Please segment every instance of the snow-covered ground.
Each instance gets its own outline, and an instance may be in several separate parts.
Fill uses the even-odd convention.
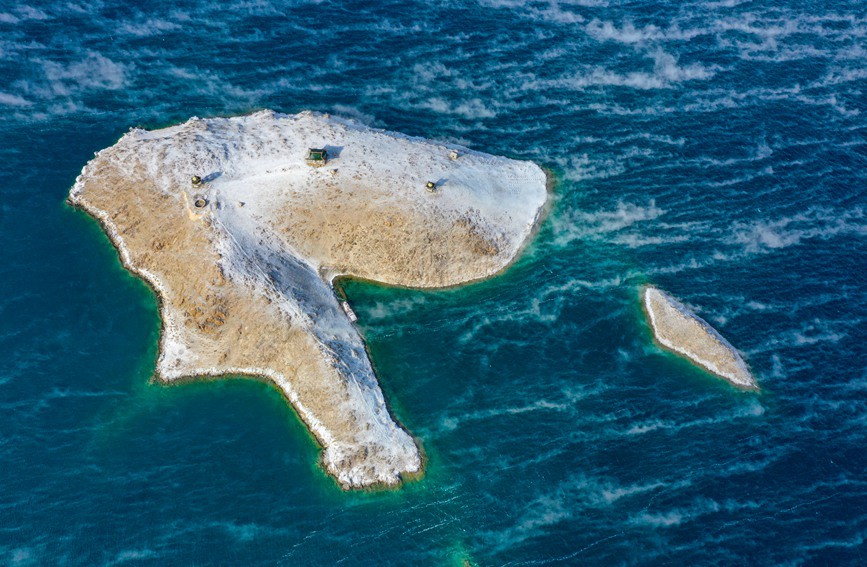
[[[87,165],[70,193],[70,200],[100,219],[119,249],[125,265],[149,281],[162,297],[163,332],[157,373],[166,381],[192,375],[253,374],[271,379],[290,400],[324,448],[323,466],[346,487],[398,484],[403,476],[420,472],[423,460],[412,438],[391,417],[360,335],[337,299],[330,284],[335,275],[352,275],[399,285],[427,287],[456,284],[494,275],[515,258],[541,216],[547,199],[546,174],[535,164],[479,153],[460,146],[439,144],[367,127],[348,120],[310,112],[289,116],[266,111],[234,118],[196,119],[158,131],[133,130]],[[304,333],[307,343],[282,343],[265,329],[257,339],[261,355],[236,354],[237,345],[226,329],[253,334],[266,319]],[[206,335],[192,323],[191,311],[178,308],[193,293],[196,301],[222,301],[214,334]],[[319,380],[291,370],[293,360],[304,361],[308,346],[317,359],[303,368],[320,368]],[[311,167],[304,162],[308,148],[327,148],[331,158],[325,167]],[[211,242],[210,250],[184,250],[185,242]],[[212,283],[226,279],[230,292]],[[121,182],[117,172],[135,172]],[[193,174],[202,177],[203,184],[191,184]],[[437,184],[434,192],[426,190],[428,180]]]

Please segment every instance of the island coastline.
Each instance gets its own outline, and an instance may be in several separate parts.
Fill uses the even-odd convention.
[[[654,343],[662,349],[683,358],[714,376],[722,379],[739,389],[746,391],[759,391],[759,386],[749,372],[746,364],[736,349],[709,324],[673,297],[651,285],[646,285],[641,288],[641,307],[650,328]],[[693,339],[676,342],[665,336],[669,330],[664,327],[653,307],[652,301],[665,301],[666,306],[678,312],[683,319],[679,324],[698,325],[693,330]],[[716,342],[717,352],[709,353],[707,344],[701,344],[701,340],[705,341],[709,338]],[[715,363],[709,359],[722,357]],[[721,364],[729,366],[728,370],[721,368]],[[660,297],[651,297],[656,293]]]
[[[161,384],[177,384],[186,382],[215,380],[230,377],[267,382],[281,392],[281,396],[288,401],[319,447],[325,449],[335,443],[332,433],[304,404],[288,378],[283,374],[268,368],[252,366],[224,367],[200,367],[188,368],[182,373],[169,373],[161,362],[167,360],[169,344],[177,339],[178,331],[166,289],[158,276],[135,261],[120,230],[107,212],[94,206],[88,206],[80,198],[80,175],[67,200],[68,204],[83,211],[98,222],[114,247],[124,268],[144,281],[153,291],[157,298],[160,321],[160,328],[158,348],[158,362],[153,375],[155,381]],[[359,483],[340,478],[340,472],[328,461],[324,449],[320,455],[320,465],[345,490],[362,488],[371,490],[396,487],[406,482],[423,476],[427,459],[420,439],[414,437],[395,415],[386,398],[384,403],[387,414],[396,427],[410,438],[418,453],[418,466],[413,470],[403,470],[393,479]],[[455,287],[490,278],[508,269],[519,257],[539,229],[551,205],[550,193],[553,183],[549,172],[545,171],[546,196],[542,207],[537,210],[529,231],[508,263],[500,268],[496,273],[453,284]],[[340,281],[346,278],[363,279],[351,274],[340,274],[332,277],[328,283],[336,295],[341,288]],[[419,289],[449,287],[453,286],[428,286],[408,285],[403,287]],[[366,342],[362,341],[366,356],[371,359]],[[379,285],[393,285],[372,280]],[[87,165],[81,175],[88,174]]]

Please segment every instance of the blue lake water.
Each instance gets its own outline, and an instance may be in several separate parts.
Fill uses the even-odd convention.
[[[864,564],[867,533],[867,194],[867,4],[855,1],[558,1],[348,2],[49,0],[32,5],[0,0],[0,563],[7,565],[251,565]],[[159,327],[156,299],[146,286],[126,273],[95,221],[63,204],[68,189],[92,153],[115,142],[131,126],[159,127],[191,117],[245,113],[262,107],[293,113],[307,108],[353,117],[379,127],[468,145],[474,149],[537,161],[558,176],[553,208],[528,252],[505,275],[467,287],[429,292],[346,285],[382,384],[397,417],[423,442],[429,461],[425,478],[394,492],[344,494],[317,466],[317,446],[275,388],[243,379],[165,387],[151,382]],[[650,281],[690,304],[744,354],[764,391],[742,393],[654,346],[641,313],[638,290]]]

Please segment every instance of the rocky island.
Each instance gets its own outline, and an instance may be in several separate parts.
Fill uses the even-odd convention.
[[[155,376],[165,382],[199,376],[249,375],[269,380],[285,395],[322,447],[322,466],[344,489],[394,485],[423,471],[423,459],[417,443],[389,412],[352,312],[334,293],[334,278],[349,276],[395,285],[426,288],[449,286],[495,275],[513,261],[537,225],[547,200],[546,175],[537,165],[370,128],[352,121],[310,112],[288,116],[266,111],[242,117],[199,119],[156,131],[133,129],[111,147],[101,151],[84,168],[70,192],[69,202],[98,219],[117,249],[125,267],[145,280],[159,295],[162,330]]]
[[[656,339],[663,347],[685,357],[706,370],[740,388],[748,390],[759,390],[758,385],[738,351],[705,321],[672,296],[652,286],[646,286],[643,291],[643,305],[650,325]]]

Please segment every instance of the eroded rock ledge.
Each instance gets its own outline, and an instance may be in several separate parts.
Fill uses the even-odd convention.
[[[159,293],[163,326],[156,376],[165,381],[204,375],[256,375],[270,380],[284,393],[323,448],[322,465],[345,489],[395,484],[422,471],[422,456],[412,437],[391,417],[361,338],[329,285],[335,276],[349,275],[390,284],[418,287],[447,286],[495,275],[514,259],[537,223],[547,198],[545,173],[536,165],[377,130],[346,120],[308,112],[292,116],[267,111],[241,117],[193,120],[158,131],[132,130],[85,166],[68,199],[98,219],[118,249],[124,266],[144,279]],[[309,167],[304,158],[310,147],[328,149],[332,159],[323,167]],[[202,177],[202,184],[191,185],[193,174]],[[426,191],[427,181],[435,182],[436,192]]]
[[[643,291],[644,308],[655,337],[662,346],[685,357],[713,374],[726,380],[737,387],[748,390],[758,390],[759,387],[743,359],[735,348],[705,321],[696,315],[684,305],[670,295],[652,286],[646,286]]]

